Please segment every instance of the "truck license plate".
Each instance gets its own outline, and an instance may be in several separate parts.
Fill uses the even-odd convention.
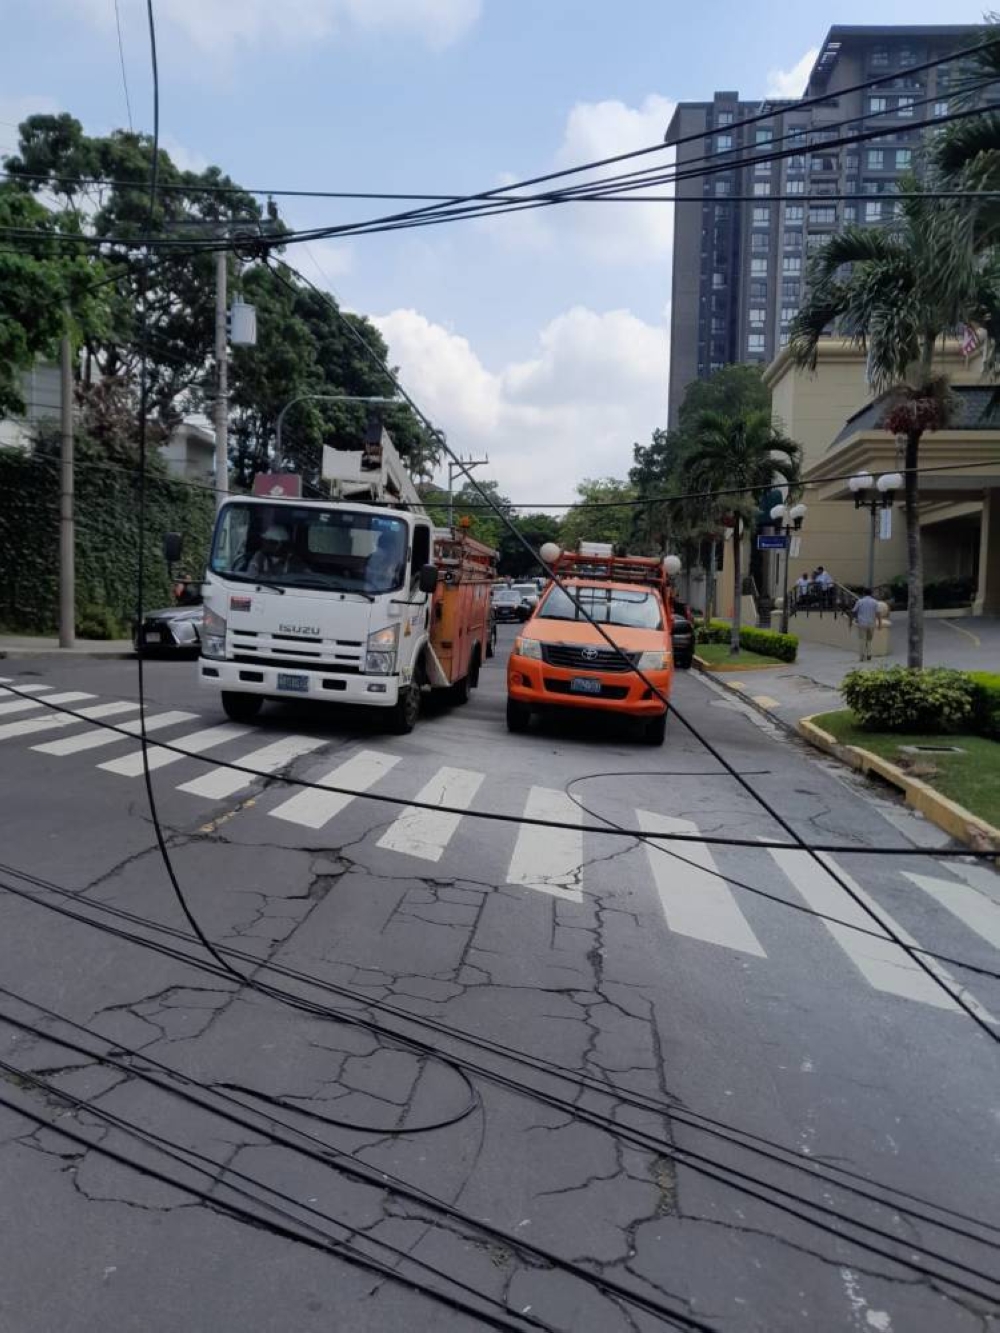
[[[285,690],[299,692],[308,692],[309,686],[309,681],[307,676],[303,675],[279,673],[277,679],[277,687],[281,690]]]
[[[601,681],[595,678],[579,677],[571,678],[570,685],[571,692],[596,695],[601,693]]]

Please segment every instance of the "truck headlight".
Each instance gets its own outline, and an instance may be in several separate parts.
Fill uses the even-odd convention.
[[[519,637],[515,639],[514,648],[514,653],[531,659],[541,660],[542,656],[541,647],[541,642],[537,640],[525,637]]]
[[[395,668],[399,628],[397,624],[374,632],[368,636],[365,669],[367,674],[391,674]]]
[[[211,608],[204,607],[201,635],[201,649],[202,655],[208,658],[220,659],[225,657],[226,619]]]
[[[640,653],[637,665],[638,669],[644,671],[667,669],[671,664],[671,655],[669,651],[651,650]]]

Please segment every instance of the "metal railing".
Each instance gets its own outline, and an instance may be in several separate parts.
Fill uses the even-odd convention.
[[[859,599],[858,595],[845,586],[835,581],[828,585],[810,584],[808,589],[802,591],[796,586],[789,591],[789,611],[791,616],[817,614],[832,614],[835,618],[840,614],[852,620],[854,607]]]

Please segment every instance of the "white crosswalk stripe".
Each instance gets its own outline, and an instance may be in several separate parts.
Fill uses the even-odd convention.
[[[320,829],[355,798],[350,795],[310,788],[302,790],[268,813],[273,817],[311,829]],[[362,750],[319,779],[320,785],[345,788],[355,792],[367,791],[398,763],[398,757],[373,751]]]
[[[51,690],[52,686],[42,683],[29,683],[25,684],[18,684],[15,689],[0,689],[0,695],[7,697],[16,697],[20,694],[41,694]],[[1,678],[10,684],[9,678]]]
[[[935,899],[941,905],[987,942],[1000,950],[1000,904],[969,884],[927,876],[910,872],[903,872],[905,877]]]
[[[410,806],[403,811],[379,841],[379,847],[433,862],[438,862],[461,821],[462,815]],[[484,774],[475,771],[443,766],[420,791],[415,799],[424,803],[468,808],[484,779]]]
[[[579,903],[583,901],[581,884],[583,860],[583,832],[572,829],[557,829],[527,825],[520,828],[514,852],[506,877],[507,883],[516,884]],[[582,810],[564,791],[531,786],[524,811],[525,817],[577,824],[582,822]]]
[[[671,931],[709,943],[761,957],[767,957],[726,882],[718,876],[716,863],[708,846],[701,842],[681,842],[670,845],[647,841],[644,845],[666,921]],[[644,832],[654,834],[698,834],[698,828],[692,821],[637,810],[638,825]]]
[[[296,759],[319,748],[327,742],[321,740],[300,736],[286,736],[241,758],[239,762],[249,768],[268,774],[278,771]],[[251,785],[255,779],[252,775],[226,765],[211,770],[200,777],[181,785],[178,790],[194,795],[211,799],[224,799]]]
[[[147,746],[146,759],[150,770],[156,770],[184,759],[186,755],[196,755],[247,735],[250,729],[240,725],[222,725],[187,734],[170,743],[177,749],[168,749],[161,746]],[[138,777],[144,773],[143,753],[141,748],[124,756],[98,764],[99,768],[126,777]]]
[[[130,735],[139,734],[141,727],[138,718],[115,723],[117,729],[97,728],[52,742],[37,745],[32,748],[44,754],[63,756],[83,752],[122,742],[125,738],[121,733],[126,732]],[[191,720],[198,715],[178,710],[147,717],[145,725],[146,732],[157,730]],[[109,717],[138,710],[138,704],[131,702],[118,702],[99,706],[105,711],[80,710],[90,717]]]
[[[7,716],[12,714],[38,710],[51,705],[67,705],[95,698],[95,694],[77,691],[69,691],[47,695],[42,699],[23,700],[15,698],[11,701],[0,702],[0,715]]]
[[[769,852],[781,871],[813,910],[835,917],[845,925],[825,920],[823,924],[857,969],[875,989],[938,1008],[960,1013],[959,1007],[923,968],[888,935],[890,931],[908,946],[918,946],[916,941],[876,903],[846,871],[825,854],[819,854],[825,865],[833,867],[860,900],[874,911],[874,917],[848,895],[829,875],[823,872],[809,853],[794,849],[769,848]],[[927,965],[952,993],[960,994],[989,1022],[995,1021],[990,1014],[964,993],[964,989],[935,960],[927,959]],[[884,939],[863,932],[882,932]]]
[[[126,708],[135,706],[114,702],[75,709],[76,715],[60,714],[44,717],[34,717],[0,725],[0,740],[14,738],[64,728],[78,724],[80,720],[91,720],[113,716]]]

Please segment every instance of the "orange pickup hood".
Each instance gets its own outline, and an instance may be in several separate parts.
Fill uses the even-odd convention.
[[[550,620],[540,617],[533,617],[522,627],[521,636],[549,643],[592,644],[596,646],[606,646],[607,640],[591,625],[585,621]],[[665,629],[658,630],[609,625],[601,625],[604,632],[617,647],[632,651],[657,650],[670,645],[669,632]]]

